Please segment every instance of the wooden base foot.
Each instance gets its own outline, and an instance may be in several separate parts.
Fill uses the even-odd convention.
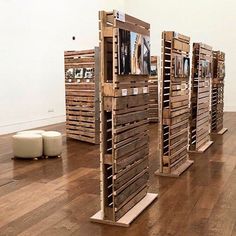
[[[180,176],[183,172],[191,166],[194,162],[193,160],[188,160],[179,167],[171,173],[163,173],[159,171],[159,169],[154,173],[159,176],[170,177],[175,177],[175,178]]]
[[[223,128],[216,134],[223,135],[227,130],[228,132],[228,128]]]
[[[118,226],[125,227],[129,227],[133,220],[135,220],[141,212],[145,210],[158,196],[158,194],[151,193],[147,193],[147,195],[131,209],[121,218],[117,221],[116,222],[108,220],[103,219],[102,212],[101,210],[99,211],[94,215],[90,218],[91,222],[100,223],[105,224]]]
[[[192,150],[187,152],[194,153],[202,153],[206,151],[213,143],[213,141],[209,141],[206,143],[201,147],[197,150],[193,151]]]

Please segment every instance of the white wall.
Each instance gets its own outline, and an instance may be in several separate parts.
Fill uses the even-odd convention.
[[[233,64],[236,60],[236,52],[235,48],[236,34],[234,27],[236,23],[236,2],[232,0],[219,1],[215,0],[180,0],[176,1],[170,0],[152,0],[146,1],[140,0],[21,0],[0,0],[0,83],[0,134],[8,133],[24,129],[65,121],[64,86],[64,67],[63,54],[64,50],[78,50],[92,48],[98,44],[98,10],[107,10],[118,9],[151,23],[151,44],[152,54],[160,54],[161,34],[162,30],[173,30],[191,36],[191,41],[201,41],[225,52],[226,57],[225,111],[236,111],[236,106],[234,102],[236,98],[236,81],[233,76],[236,72],[236,68]],[[72,36],[76,36],[76,40],[72,41]],[[55,112],[47,112],[52,109]]]
[[[202,42],[211,45],[216,50],[223,50],[226,54],[226,67],[225,90],[225,111],[236,111],[236,81],[235,77],[236,71],[236,67],[234,64],[236,61],[236,48],[235,44],[236,40],[236,32],[235,28],[236,22],[236,13],[235,15],[236,4],[236,0],[226,0],[222,1],[216,0],[165,0],[151,0],[147,1],[141,0],[125,0],[125,6],[126,12],[150,23],[151,25],[151,54],[155,55],[156,54],[160,55],[161,43],[161,32],[165,30],[173,30],[187,35],[191,37],[191,42]]]
[[[18,0],[0,0],[0,7],[0,83],[0,134],[13,132],[21,130],[64,121],[65,117],[64,90],[64,62],[63,56],[64,50],[76,50],[89,49],[98,45],[98,11],[103,9],[110,10],[114,8],[124,10],[123,5],[123,1],[95,0]],[[72,36],[76,36],[76,40],[72,41]],[[53,113],[48,111],[53,109]]]

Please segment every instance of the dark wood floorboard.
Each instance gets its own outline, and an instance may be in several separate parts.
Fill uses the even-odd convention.
[[[164,177],[158,177],[153,174],[159,166],[157,154],[158,141],[156,124],[150,124],[150,187],[149,192],[159,193],[159,198],[133,222],[130,228],[122,228],[91,223],[88,218],[100,209],[99,188],[99,146],[64,138],[64,145],[62,158],[33,161],[29,160],[11,160],[12,155],[11,144],[11,135],[0,136],[0,236],[6,236],[20,235],[25,236],[39,235],[48,236],[72,235],[91,236],[105,236],[109,235],[122,236],[200,236],[236,236],[236,122],[236,113],[226,113],[224,122],[229,131],[222,136],[213,136],[214,143],[204,154],[191,154],[190,156],[195,162],[188,170],[177,179]],[[64,124],[51,125],[53,126],[43,127],[47,130],[57,130],[65,134],[65,128]]]

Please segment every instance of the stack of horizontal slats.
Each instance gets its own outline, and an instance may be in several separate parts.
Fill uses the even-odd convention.
[[[199,151],[205,145],[210,142],[210,120],[211,122],[210,113],[210,102],[211,98],[210,89],[210,84],[212,77],[212,47],[202,43],[193,43],[192,70],[192,78],[191,101],[191,106],[190,129],[190,142],[189,151]],[[208,67],[207,74],[206,73],[206,66]]]
[[[188,145],[189,113],[189,76],[180,75],[176,76],[175,74],[176,64],[176,56],[181,58],[181,62],[185,56],[185,58],[189,58],[190,44],[190,38],[172,31],[164,31],[162,34],[162,76],[160,86],[160,127],[160,169],[155,173],[159,175],[170,176],[178,176],[194,162],[190,161],[187,153]]]
[[[71,51],[67,51],[64,53],[65,61],[65,82],[66,104],[66,125],[67,137],[96,144],[100,143],[99,142],[99,119],[99,97],[98,64],[98,48],[95,48],[95,50]],[[76,75],[76,70],[82,70],[81,76]],[[89,71],[91,70],[93,74],[86,75],[85,71]]]
[[[150,34],[149,30],[150,26],[146,23],[128,15],[125,15],[125,22],[116,20],[114,12],[108,12],[100,11],[100,34],[101,56],[101,86],[102,90],[101,111],[101,125],[102,129],[101,142],[101,172],[102,179],[101,183],[102,205],[102,211],[104,215],[104,219],[116,222],[142,199],[147,195],[149,173],[148,175],[148,157],[149,153],[148,142],[148,83],[149,75],[119,75],[117,70],[118,60],[118,34],[120,28],[148,35]]]
[[[211,129],[212,133],[219,133],[223,128],[223,119],[224,99],[224,81],[225,73],[223,72],[222,74],[222,70],[224,71],[225,69],[225,53],[220,51],[213,51],[213,70],[212,91],[212,120]]]

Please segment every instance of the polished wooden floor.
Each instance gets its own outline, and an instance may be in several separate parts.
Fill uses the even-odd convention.
[[[236,235],[236,113],[226,113],[225,118],[225,127],[230,129],[222,136],[214,137],[214,144],[203,154],[191,154],[191,158],[196,162],[178,179],[154,176],[154,171],[158,168],[157,149],[157,124],[150,125],[150,192],[159,192],[159,198],[133,222],[130,228],[121,228],[90,223],[89,218],[100,209],[99,190],[99,146],[92,145],[72,140],[65,142],[62,159],[51,159],[35,161],[11,160],[12,155],[9,135],[0,137],[0,235],[39,235],[58,236],[62,235],[101,236],[115,235],[128,236],[164,236],[168,235],[179,236],[232,236]],[[64,126],[60,124],[46,128],[49,129],[58,130],[65,133]]]

